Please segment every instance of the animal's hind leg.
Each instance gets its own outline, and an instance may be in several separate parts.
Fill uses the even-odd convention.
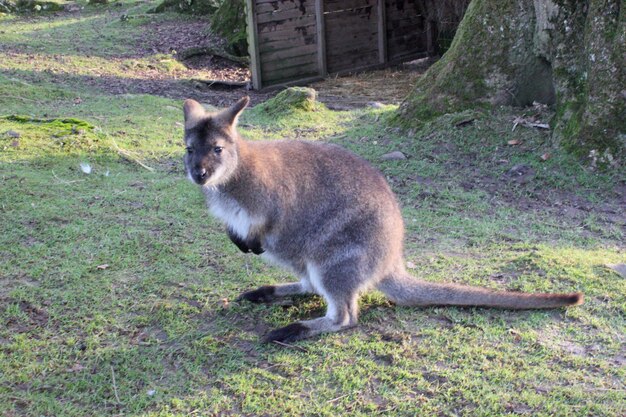
[[[256,289],[242,293],[236,300],[245,300],[253,302],[270,302],[278,298],[292,295],[305,294],[310,293],[311,289],[307,280],[304,279],[299,282],[262,286]]]
[[[324,317],[293,323],[289,325],[272,331],[264,337],[263,342],[289,342],[311,337],[323,333],[334,332],[357,325],[358,318],[358,303],[359,289],[358,280],[350,279],[355,275],[343,275],[355,272],[351,262],[344,265],[337,265],[332,268],[332,272],[321,273],[316,267],[309,265],[308,270],[310,281],[314,291],[323,297],[327,303],[327,311]]]

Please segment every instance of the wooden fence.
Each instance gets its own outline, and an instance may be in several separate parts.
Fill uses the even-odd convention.
[[[438,23],[425,8],[425,0],[247,0],[248,33],[253,87],[257,89],[282,84],[311,81],[331,74],[342,73],[391,64],[432,54],[436,49],[437,27]]]

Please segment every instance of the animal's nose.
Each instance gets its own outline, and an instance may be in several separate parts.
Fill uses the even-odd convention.
[[[207,173],[206,169],[202,168],[198,170],[198,175],[202,178],[204,179],[206,177]]]

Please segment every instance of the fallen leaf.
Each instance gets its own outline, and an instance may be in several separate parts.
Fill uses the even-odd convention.
[[[512,140],[510,140],[506,143],[509,145],[518,145],[522,142],[520,140],[514,139]]]
[[[102,264],[97,266],[97,269],[101,270],[105,270],[105,269],[109,268],[109,264]]]
[[[549,153],[546,153],[542,154],[540,158],[544,161],[548,160],[551,156],[551,154]]]
[[[229,306],[229,302],[228,298],[223,298],[220,300],[222,304],[223,309],[224,308],[228,308]]]

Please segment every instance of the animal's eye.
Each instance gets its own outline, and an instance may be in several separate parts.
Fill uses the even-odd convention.
[[[193,153],[193,149],[192,148],[188,146],[187,148],[186,146],[186,150],[188,154],[192,154]]]
[[[220,154],[222,152],[223,148],[219,146],[215,146],[217,147],[214,147],[214,151],[216,154]]]

